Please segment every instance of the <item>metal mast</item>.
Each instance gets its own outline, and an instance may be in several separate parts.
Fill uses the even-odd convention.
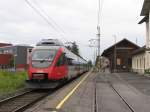
[[[98,35],[97,33],[98,39],[98,56],[100,56],[100,0],[98,0],[98,20],[97,29]]]
[[[114,35],[114,40],[115,44],[114,49],[114,72],[116,72],[116,66],[117,62],[115,61],[117,61],[116,57],[117,57],[116,44],[116,35]]]

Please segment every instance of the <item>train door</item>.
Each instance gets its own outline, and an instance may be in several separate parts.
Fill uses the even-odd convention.
[[[64,53],[59,57],[57,64],[56,62],[57,70],[57,74],[60,78],[64,78],[67,77],[68,71],[67,61]]]

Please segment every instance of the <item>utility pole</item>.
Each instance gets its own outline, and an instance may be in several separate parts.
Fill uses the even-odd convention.
[[[98,56],[100,56],[100,0],[98,0],[99,4],[98,2],[98,20],[97,29],[98,35],[97,33],[98,41]]]
[[[97,26],[98,34],[97,33],[98,41],[98,56],[100,56],[100,26]]]
[[[136,36],[136,44],[138,44],[138,38]]]
[[[90,41],[96,40],[97,42],[97,47],[96,45],[98,53],[97,56],[96,60],[97,62],[96,61],[97,65],[96,65],[98,69],[98,71],[99,71],[101,67],[101,58],[100,54],[101,56],[100,45],[100,34],[101,36],[100,31],[100,19],[101,9],[101,5],[100,0],[98,0],[98,14],[97,18],[98,16],[97,21],[98,19],[97,28],[97,34],[96,35],[97,39],[91,39]]]
[[[101,63],[100,50],[100,9],[101,11],[100,7],[101,8],[100,4],[100,0],[98,0],[99,4],[98,2],[98,19],[97,30],[98,44],[98,55],[97,59],[98,57],[97,61],[99,62],[98,65],[98,71],[99,71],[101,67]]]
[[[114,40],[115,44],[114,49],[114,72],[116,72],[116,54],[117,56],[116,47],[116,35],[114,35]]]

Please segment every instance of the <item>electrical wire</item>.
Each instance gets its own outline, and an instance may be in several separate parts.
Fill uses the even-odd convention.
[[[57,24],[52,17],[49,16],[46,12],[38,3],[34,1],[34,6],[32,1],[32,4],[29,0],[25,0],[28,5],[41,17],[48,23],[49,26],[50,24],[50,28],[51,27],[57,32],[60,34],[61,38],[65,40],[66,42],[64,43],[69,42],[71,41],[67,41],[69,40],[65,38],[65,36],[66,32],[60,27],[61,26]]]
[[[57,24],[52,17],[49,16],[44,9],[40,6],[38,2],[33,2],[35,3],[36,3],[36,4],[43,13],[44,14],[48,17],[49,20],[53,22],[58,29],[65,34],[65,31],[60,27],[61,26]]]
[[[46,12],[42,7],[41,9],[41,6],[36,2],[37,3],[33,5],[33,1],[32,3],[30,2],[28,1],[30,0],[25,0],[28,5],[35,11],[36,11],[36,13],[40,15],[54,30],[60,35],[61,39],[65,40],[63,41],[68,41],[67,37],[66,39],[66,34],[64,30],[54,21],[55,20],[51,18]]]
[[[25,0],[25,1],[28,5],[29,6],[42,18],[43,18],[43,21],[44,19],[46,23],[52,28],[54,29],[52,30],[54,30],[62,36],[63,35],[59,33],[61,32],[49,21],[49,19],[44,16],[31,2],[28,1],[30,0]]]

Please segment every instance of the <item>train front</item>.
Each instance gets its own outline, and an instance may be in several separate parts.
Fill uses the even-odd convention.
[[[55,81],[50,80],[52,79],[52,75],[51,75],[54,68],[54,60],[56,56],[57,52],[57,50],[56,49],[52,49],[48,47],[47,48],[43,47],[36,47],[33,51],[29,60],[30,60],[28,71],[28,77],[29,77],[27,81],[26,79],[26,86],[29,88],[55,88],[53,87],[57,86],[57,82],[56,84]]]

